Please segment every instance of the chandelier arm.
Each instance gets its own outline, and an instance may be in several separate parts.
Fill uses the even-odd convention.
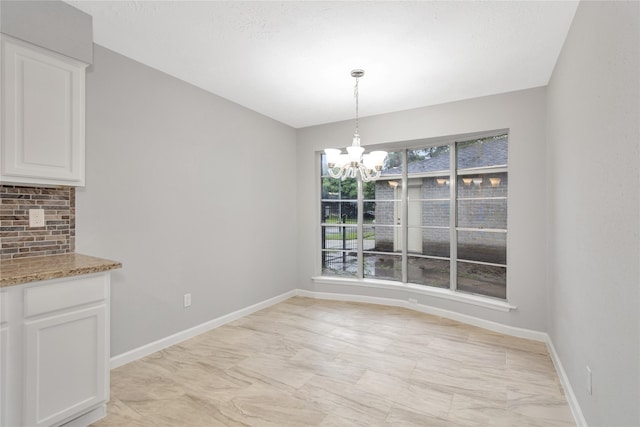
[[[345,165],[341,170],[341,178],[343,181],[347,179],[349,176],[350,170],[348,165]]]
[[[338,175],[334,173],[334,168],[329,168],[327,169],[329,174],[331,178],[338,178]]]
[[[344,169],[343,167],[342,173],[341,180],[344,181],[348,178],[350,174],[350,170],[346,167]]]
[[[363,166],[360,166],[360,174],[364,182],[370,182],[371,180],[371,176],[367,168]]]

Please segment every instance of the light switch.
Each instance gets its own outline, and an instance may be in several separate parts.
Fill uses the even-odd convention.
[[[29,212],[29,227],[44,227],[45,225],[44,210],[42,209],[30,209]]]

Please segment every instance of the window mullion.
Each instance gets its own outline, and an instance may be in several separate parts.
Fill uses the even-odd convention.
[[[456,144],[451,142],[450,149],[450,290],[456,290],[457,286],[457,232],[456,228],[457,224],[457,175],[456,152]]]
[[[364,205],[363,198],[363,183],[362,179],[358,174],[357,185],[357,263],[358,267],[357,272],[357,277],[363,279],[364,275],[363,235],[363,222],[364,218],[363,205]]]
[[[408,283],[408,163],[407,148],[402,151],[402,185],[401,198],[402,196],[401,205],[401,220],[402,250],[402,283]]]

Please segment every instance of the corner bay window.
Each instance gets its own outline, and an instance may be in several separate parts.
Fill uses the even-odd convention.
[[[342,181],[328,176],[325,158],[322,153],[321,209],[322,275],[387,280],[448,289],[506,299],[506,269],[508,160],[508,134],[500,134],[434,146],[414,147],[389,152],[380,179],[374,182],[360,182],[355,178]]]

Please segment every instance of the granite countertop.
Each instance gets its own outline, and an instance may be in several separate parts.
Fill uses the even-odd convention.
[[[0,261],[0,287],[22,284],[30,282],[101,272],[121,268],[122,264],[120,262],[74,253],[66,254],[23,258],[11,260],[4,260]]]

